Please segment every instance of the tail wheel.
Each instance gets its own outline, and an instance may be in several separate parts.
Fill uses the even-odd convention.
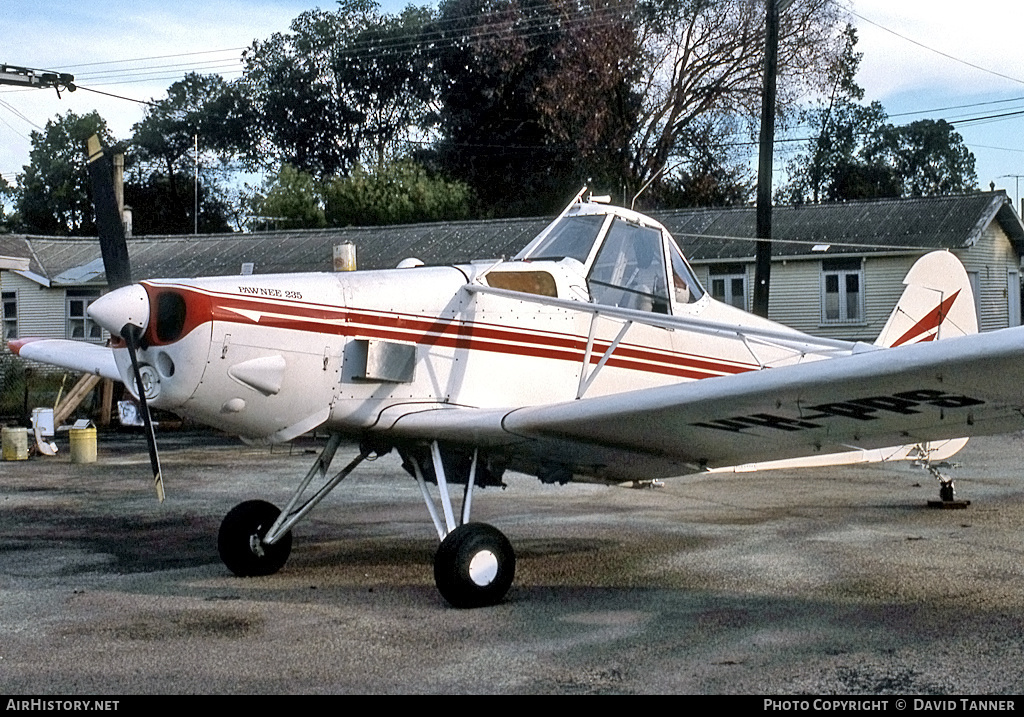
[[[511,544],[501,532],[492,526],[482,523],[467,523],[455,529],[444,538],[436,554],[434,564],[435,583],[440,593],[454,608],[473,608],[497,604],[503,599],[514,578],[515,570],[515,556]]]
[[[223,562],[230,571],[239,577],[266,576],[278,572],[286,562],[290,554],[293,534],[289,531],[274,545],[264,544],[263,539],[282,511],[271,503],[260,500],[251,500],[237,505],[227,514],[221,524],[218,536],[218,551]]]

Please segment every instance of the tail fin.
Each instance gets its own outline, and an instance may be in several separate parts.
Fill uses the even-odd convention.
[[[937,251],[925,255],[914,264],[904,280],[906,288],[885,326],[875,342],[877,346],[892,347],[977,333],[978,325],[973,292],[968,275],[962,264],[951,252]]]

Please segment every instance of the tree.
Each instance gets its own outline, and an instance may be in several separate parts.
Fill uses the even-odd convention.
[[[234,86],[248,101],[238,107],[253,129],[241,148],[250,162],[262,167],[288,165],[319,178],[347,174],[357,163],[379,164],[396,156],[427,113],[431,95],[418,37],[431,15],[430,9],[410,7],[397,16],[381,15],[372,0],[339,0],[337,12],[315,10],[304,12],[292,22],[290,33],[277,33],[264,42],[257,42],[244,54],[245,72]]]
[[[203,177],[193,186],[194,176],[176,173],[170,177],[162,173],[154,172],[124,184],[125,204],[132,208],[132,234],[140,236],[156,234],[190,234],[197,230],[202,233],[223,233],[232,231],[228,221],[232,209],[218,188],[211,189]],[[194,216],[197,203],[199,214],[197,223]]]
[[[288,165],[283,165],[274,178],[265,183],[265,192],[255,194],[252,202],[252,208],[256,226],[260,227],[265,226],[284,229],[303,228],[319,228],[327,226],[319,188],[313,177]]]
[[[14,198],[15,194],[15,187],[9,184],[6,179],[0,176],[0,232],[9,231],[12,223],[12,218],[7,211],[7,201]]]
[[[421,166],[406,158],[371,172],[357,166],[347,178],[338,178],[328,183],[324,190],[327,223],[332,226],[400,224],[404,223],[459,220],[469,217],[473,193],[466,184],[432,176]]]
[[[977,186],[974,155],[964,146],[962,138],[948,122],[941,120],[920,120],[904,126],[885,125],[872,134],[864,151],[866,165],[889,169],[899,179],[901,196],[936,196],[974,191]]]
[[[828,82],[818,104],[799,113],[801,131],[809,131],[811,137],[804,150],[790,160],[787,168],[791,179],[781,194],[794,203],[849,198],[853,196],[883,196],[892,189],[892,180],[883,173],[865,168],[858,156],[863,149],[866,138],[882,126],[887,117],[880,103],[874,101],[867,106],[860,104],[865,92],[854,80],[863,54],[854,51],[857,40],[856,29],[848,25],[844,33],[844,50],[828,69]]]
[[[831,81],[821,103],[800,113],[802,123],[811,130],[811,138],[802,151],[788,163],[790,181],[781,194],[792,203],[907,196],[927,196],[972,191],[976,184],[974,158],[950,125],[944,121],[923,120],[904,126],[889,125],[881,103],[859,104],[865,94],[854,79],[862,54],[854,52],[856,33],[852,27],[846,27],[844,51],[829,71]]]
[[[640,101],[634,92],[637,51],[629,4],[620,0],[448,0],[440,5],[433,46],[435,61],[431,64],[438,93],[438,131],[441,137],[424,159],[439,170],[472,186],[487,213],[495,215],[551,212],[584,184],[617,188],[629,163],[628,146]]]
[[[702,136],[723,136],[732,131],[733,142],[756,135],[761,103],[765,21],[763,0],[652,0],[640,6],[639,41],[644,50],[642,71],[643,83],[638,89],[644,99],[636,133],[632,140],[632,163],[627,183],[634,188],[660,176],[669,182],[673,171],[691,171],[692,164],[709,166],[728,143],[705,145],[694,142]],[[778,111],[785,115],[795,107],[797,99],[813,88],[820,87],[843,47],[842,36],[835,31],[843,16],[841,5],[833,0],[796,0],[780,18]],[[737,162],[723,162],[722,166],[736,171]],[[713,133],[694,131],[707,126],[717,127]]]
[[[573,188],[585,183],[630,195],[653,182],[647,197],[680,197],[680,181],[700,178],[685,191],[689,201],[722,201],[746,195],[744,165],[749,155],[736,140],[748,137],[760,109],[764,40],[763,0],[447,0],[439,9],[437,80],[440,107],[436,165],[471,185],[493,212],[548,211]],[[821,67],[840,50],[835,28],[842,14],[835,0],[800,0],[786,12],[780,41],[782,62],[781,108],[790,108],[802,91],[821,82]]]
[[[127,159],[130,167],[125,189],[126,201],[133,209],[134,233],[191,233],[196,227],[196,191],[199,199],[199,229],[207,233],[228,230],[226,201],[221,185],[229,172],[230,147],[241,143],[247,129],[235,109],[241,100],[223,78],[213,75],[205,76],[191,73],[168,88],[166,98],[150,103],[143,120],[133,126],[132,152]],[[200,185],[196,185],[195,164],[198,160],[200,167]],[[194,151],[200,142],[204,152],[198,157]]]
[[[722,118],[717,122],[696,122],[687,133],[687,141],[682,144],[676,166],[666,167],[665,178],[658,177],[635,199],[637,208],[723,206],[743,204],[750,200],[755,182],[754,172],[746,156],[730,146],[729,140],[735,133],[735,129],[720,125]],[[716,147],[722,147],[720,151],[708,151]]]
[[[94,111],[86,115],[77,115],[71,112],[46,123],[43,132],[32,131],[31,136],[30,164],[24,167],[17,192],[16,203],[21,229],[29,233],[49,235],[87,235],[95,232],[90,186],[87,168],[86,143],[90,136],[97,134],[108,147],[116,142],[102,117]]]

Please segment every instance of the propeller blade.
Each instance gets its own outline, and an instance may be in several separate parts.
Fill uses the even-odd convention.
[[[94,135],[88,139],[89,171],[93,189],[93,201],[96,218],[96,224],[107,282],[112,290],[131,284],[130,264],[121,216],[114,189],[113,174],[113,160],[108,150],[101,145],[98,136]]]
[[[115,193],[113,175],[113,160],[108,150],[102,146],[97,136],[93,135],[88,141],[89,170],[92,186],[97,229],[107,282],[112,291],[94,304],[99,323],[110,332],[124,339],[131,360],[133,375],[144,424],[155,487],[159,501],[163,502],[165,497],[155,433],[147,400],[145,386],[137,355],[143,332],[148,322],[149,306],[145,291],[140,287],[132,287],[130,264],[120,211]]]
[[[159,501],[163,502],[165,497],[155,433],[147,400],[145,386],[141,373],[137,357],[137,350],[141,337],[141,332],[139,328],[131,324],[125,324],[122,335],[125,340],[131,361],[137,391],[144,424],[155,488]]]

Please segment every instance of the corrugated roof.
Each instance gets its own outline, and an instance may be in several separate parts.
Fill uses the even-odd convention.
[[[777,207],[773,210],[772,223],[773,256],[796,256],[810,254],[813,245],[830,245],[829,253],[855,253],[968,247],[974,244],[992,221],[997,220],[1020,252],[1024,254],[1024,226],[1003,191],[944,197],[914,198]],[[754,242],[734,238],[756,236],[756,210],[750,207],[683,210],[652,213],[675,237],[692,262],[753,256]]]
[[[365,269],[391,268],[404,258],[415,257],[429,264],[447,264],[513,256],[550,222],[551,217],[390,226],[236,234],[137,237],[128,241],[134,279],[238,275],[244,262],[254,263],[254,274],[332,270],[334,245],[351,242],[357,246],[358,267]],[[948,197],[883,200],[774,208],[773,215],[773,255],[778,256],[809,255],[814,244],[830,244],[829,253],[918,250],[970,247],[993,220],[998,221],[1020,252],[1024,255],[1024,226],[1003,191]],[[692,262],[705,262],[751,257],[756,215],[753,207],[674,210],[650,214],[670,230]],[[0,237],[0,255],[31,257],[30,271],[60,284],[87,281],[101,253],[95,238],[63,238],[8,235]]]

